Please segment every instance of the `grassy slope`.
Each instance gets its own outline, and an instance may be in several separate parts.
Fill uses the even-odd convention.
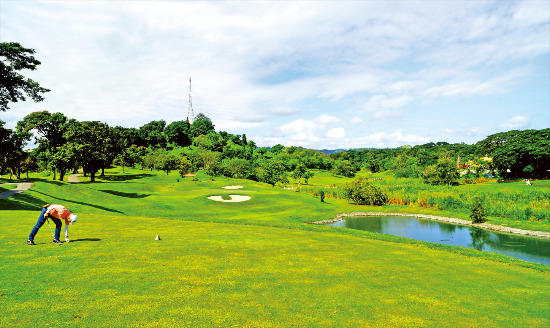
[[[451,247],[426,247],[426,243],[410,244],[401,239],[360,232],[344,232],[334,228],[303,225],[305,221],[334,217],[335,213],[365,209],[329,198],[326,205],[306,194],[287,191],[248,181],[221,179],[211,182],[201,175],[198,182],[186,181],[176,182],[177,177],[135,170],[132,175],[112,174],[109,179],[96,184],[73,185],[40,180],[32,190],[0,202],[0,221],[4,229],[0,239],[0,326],[69,325],[90,326],[247,326],[284,327],[389,325],[394,326],[549,326],[550,278],[547,265],[535,265],[539,270],[521,267],[519,259],[504,263],[491,260],[505,257],[488,255],[472,250],[458,251]],[[42,227],[36,239],[39,245],[34,247],[25,246],[24,241],[36,219],[39,206],[48,202],[63,203],[80,216],[80,222],[70,229],[73,242],[59,246],[51,245],[49,227]],[[253,196],[251,201],[240,203],[216,203],[205,198],[215,194],[239,194]],[[220,187],[229,184],[245,185],[242,190],[225,190]],[[62,306],[58,316],[51,314]],[[153,240],[158,233],[162,241]],[[191,222],[183,220],[208,221],[214,222]]]
[[[6,185],[0,185],[0,193],[10,190],[14,189],[18,186],[15,184],[8,184]],[[5,181],[5,182],[1,180],[0,179],[0,183],[8,183],[9,181],[10,180]]]

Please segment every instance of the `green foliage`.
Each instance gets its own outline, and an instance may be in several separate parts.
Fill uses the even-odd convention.
[[[252,174],[252,166],[249,161],[241,158],[233,158],[231,159],[224,159],[223,164],[223,171],[225,176],[242,179],[248,179]]]
[[[0,111],[7,111],[9,108],[8,104],[26,100],[25,94],[36,102],[40,102],[44,99],[41,94],[51,91],[42,87],[36,82],[29,78],[25,78],[19,71],[26,69],[31,70],[35,70],[37,66],[42,63],[34,58],[35,49],[27,48],[16,42],[1,42],[0,47]]]
[[[193,138],[195,138],[201,135],[207,135],[210,131],[214,131],[214,125],[210,119],[208,117],[201,113],[199,113],[195,118],[194,122],[191,124],[190,133]]]
[[[458,172],[456,163],[450,158],[439,158],[436,165],[431,165],[425,168],[423,174],[424,182],[432,184],[442,184],[449,185],[456,184],[460,177]]]
[[[18,180],[20,177],[21,169],[24,164],[27,163],[30,158],[23,150],[24,140],[24,136],[12,130],[3,128],[5,123],[6,122],[0,121],[0,174],[3,174],[9,167],[11,176],[11,174],[15,175]],[[26,169],[30,168],[27,164]]]
[[[377,187],[368,182],[367,178],[359,177],[344,186],[344,190],[347,198],[354,203],[362,205],[383,205],[387,203],[388,199],[387,195],[383,192]]]
[[[487,215],[484,206],[484,200],[483,198],[478,196],[479,197],[475,197],[472,204],[470,218],[471,218],[473,223],[481,223],[486,222],[487,218]]]
[[[164,135],[164,130],[167,123],[163,120],[156,121],[152,121],[146,124],[139,128],[139,135],[141,139],[145,142],[145,146],[149,147],[160,148],[166,148],[166,139]]]
[[[190,125],[188,121],[175,121],[171,123],[164,129],[164,133],[168,142],[173,143],[177,145],[182,147],[191,145],[190,130]]]
[[[346,177],[354,177],[358,169],[357,167],[353,166],[351,162],[347,160],[336,160],[333,164],[331,172],[336,175],[340,175]]]
[[[96,121],[87,121],[79,122],[71,121],[67,126],[63,135],[67,142],[64,146],[68,147],[74,154],[75,163],[71,163],[73,167],[78,167],[78,163],[82,167],[84,172],[91,174],[91,182],[95,182],[95,175],[98,170],[105,167],[108,160],[109,154],[108,148],[110,141],[110,131],[107,124]]]
[[[550,128],[539,130],[515,130],[494,134],[481,141],[476,145],[479,152],[493,157],[493,163],[501,176],[508,178],[546,178],[550,177],[550,173],[547,168],[550,161]]]
[[[283,182],[287,181],[284,164],[282,162],[274,160],[267,161],[260,161],[256,167],[255,171],[255,175],[258,181],[270,184],[274,187],[277,182]]]
[[[182,177],[186,174],[194,172],[193,171],[193,167],[191,162],[186,156],[182,156],[179,160],[178,164],[179,172],[180,176]]]
[[[212,177],[221,174],[221,162],[220,164],[221,152],[215,152],[200,150],[198,153],[202,161],[204,168],[211,181],[214,178]]]

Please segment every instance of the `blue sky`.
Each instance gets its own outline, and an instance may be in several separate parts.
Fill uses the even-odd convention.
[[[30,112],[41,110],[60,112],[79,120],[98,120],[113,126],[138,127],[153,120],[165,119],[167,123],[187,118],[189,77],[193,77],[193,111],[209,116],[218,130],[245,135],[260,146],[272,146],[278,143],[318,149],[373,147],[394,147],[440,141],[474,143],[494,133],[514,129],[540,129],[550,127],[550,1],[542,1],[229,1],[225,2],[147,1],[20,1],[1,0],[0,5],[0,42],[14,41],[36,50],[36,56],[42,63],[35,72],[23,72],[51,90],[42,103],[28,102],[13,104],[8,112],[0,112],[0,117],[10,128]]]

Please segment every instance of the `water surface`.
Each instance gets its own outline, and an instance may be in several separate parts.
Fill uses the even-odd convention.
[[[338,222],[328,224],[332,226],[362,230],[391,235],[441,244],[471,248],[483,251],[498,253],[527,261],[550,265],[550,239],[539,238],[519,235],[514,235],[489,231],[473,227],[463,226],[432,220],[414,217],[392,216],[365,216],[363,217],[350,217]]]

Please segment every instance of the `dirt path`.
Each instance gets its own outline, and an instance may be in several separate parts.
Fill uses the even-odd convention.
[[[29,189],[33,186],[33,183],[27,182],[20,182],[22,183],[18,183],[17,182],[17,187],[14,189],[10,190],[0,193],[0,199],[6,198],[22,192]],[[6,183],[3,185],[16,184],[16,183],[15,183]]]
[[[77,184],[81,182],[80,181],[79,178],[80,174],[73,174],[68,176],[68,181],[69,183],[73,183]]]

